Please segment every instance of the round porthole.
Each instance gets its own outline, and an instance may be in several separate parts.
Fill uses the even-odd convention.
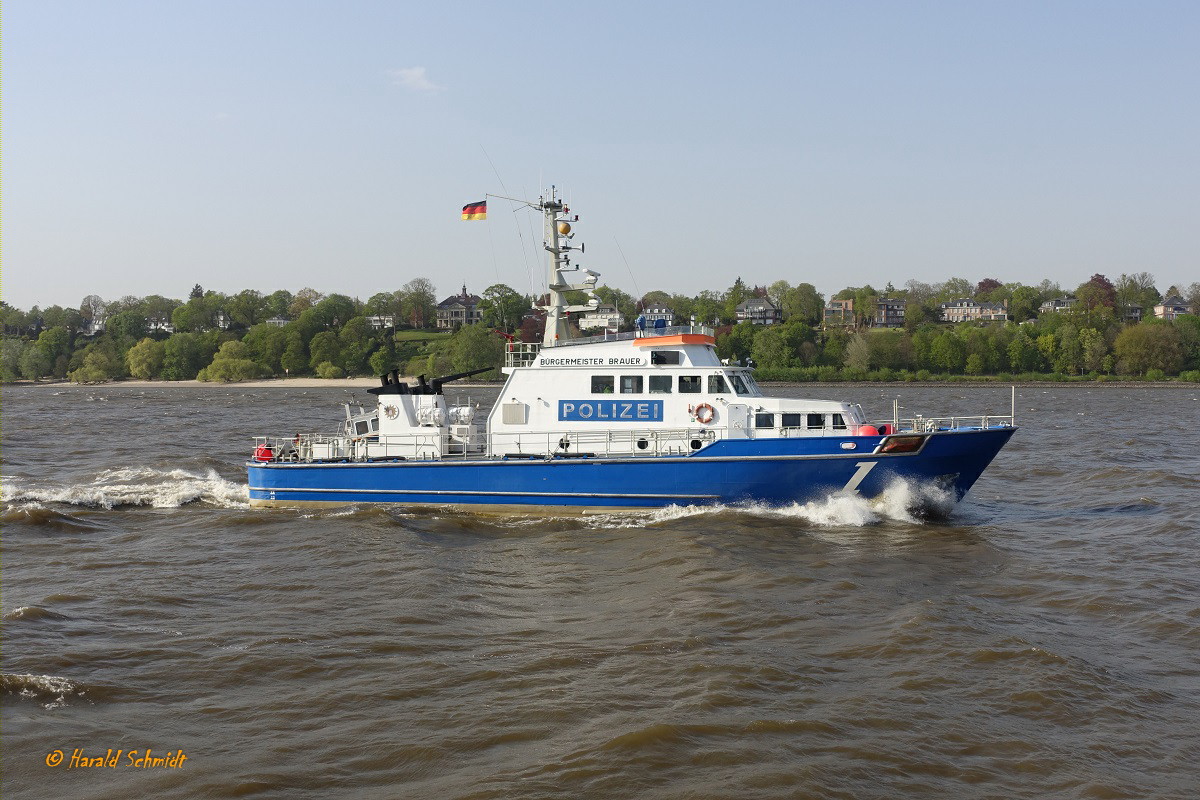
[[[692,439],[690,445],[692,450],[699,450],[702,446],[702,442],[698,439]]]
[[[648,441],[644,438],[639,438],[636,443],[638,449],[643,450],[648,449]]]

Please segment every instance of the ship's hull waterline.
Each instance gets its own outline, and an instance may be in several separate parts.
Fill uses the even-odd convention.
[[[950,489],[961,500],[1017,428],[1006,426],[979,430],[946,431],[929,434],[917,452],[893,454],[875,452],[886,438],[877,436],[818,439],[721,440],[687,457],[613,458],[567,457],[514,459],[420,460],[329,463],[249,463],[249,501],[254,507],[293,507],[386,503],[410,506],[462,507],[478,511],[525,514],[547,509],[564,514],[751,502],[779,505],[815,501],[844,491],[875,498],[898,479]]]

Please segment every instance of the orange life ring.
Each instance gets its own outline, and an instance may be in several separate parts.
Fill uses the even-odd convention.
[[[715,416],[715,412],[711,404],[703,403],[694,408],[694,416],[697,422],[704,424],[708,424],[712,422]]]

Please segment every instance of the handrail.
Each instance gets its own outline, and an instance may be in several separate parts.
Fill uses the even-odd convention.
[[[476,428],[467,440],[454,436],[450,430],[430,427],[427,432],[406,434],[370,434],[363,436],[304,434],[293,437],[254,436],[254,460],[263,463],[297,461],[309,463],[313,461],[420,460],[535,458],[603,457],[636,458],[670,455],[691,455],[706,445],[730,436],[729,429],[706,427],[618,429],[575,431],[550,430],[501,433],[486,445],[480,429]],[[1014,427],[1012,415],[983,415],[979,416],[917,417],[898,420],[899,425],[892,433],[922,433]],[[786,438],[841,438],[861,435],[853,425],[842,430],[810,429],[802,427],[751,429],[745,432],[753,439]],[[389,447],[404,451],[404,455],[389,452]],[[317,451],[328,452],[328,456],[315,457]]]
[[[651,328],[644,331],[631,331],[612,333],[606,331],[602,334],[557,341],[555,347],[561,347],[608,342],[623,341],[692,334],[714,337],[716,333],[712,327],[700,325],[681,325],[662,328]],[[516,367],[527,366],[533,362],[542,346],[538,343],[512,342],[506,350],[505,367]]]

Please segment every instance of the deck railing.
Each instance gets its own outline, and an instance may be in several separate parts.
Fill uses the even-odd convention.
[[[355,461],[404,459],[414,460],[613,457],[648,457],[670,455],[687,455],[726,435],[726,431],[712,428],[696,428],[586,431],[582,432],[540,431],[497,435],[490,453],[479,436],[478,441],[464,442],[447,431],[431,428],[428,434],[376,435],[353,437],[342,435],[302,435],[295,437],[255,437],[253,460],[261,462]]]
[[[659,328],[649,328],[644,331],[610,332],[606,331],[601,334],[558,341],[555,346],[560,347],[619,341],[631,341],[637,339],[650,339],[658,337],[682,335],[702,335],[714,338],[715,332],[712,327],[699,325],[684,325]],[[527,367],[534,362],[542,345],[538,343],[511,342],[506,351],[505,367]]]
[[[255,437],[253,461],[278,462],[488,459],[540,459],[599,457],[637,458],[663,456],[687,456],[731,434],[727,428],[690,427],[665,429],[622,429],[575,431],[534,431],[496,434],[489,450],[477,429],[469,442],[449,431],[431,427],[427,433],[362,436],[306,434],[294,437]],[[954,430],[979,430],[1014,426],[1012,415],[986,415],[978,416],[926,417],[880,421],[872,425],[879,434],[929,433]],[[745,430],[747,438],[841,438],[864,435],[858,426],[852,425],[844,429],[811,429],[796,427]]]

